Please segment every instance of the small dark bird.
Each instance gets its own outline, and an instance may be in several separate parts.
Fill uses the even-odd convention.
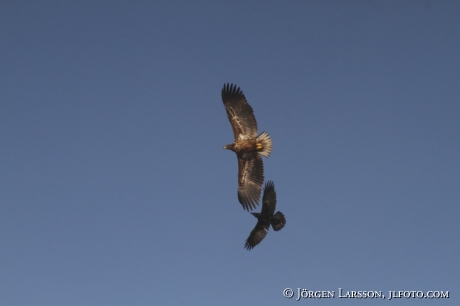
[[[286,220],[282,212],[278,211],[277,213],[274,213],[276,208],[276,193],[274,187],[274,183],[271,181],[267,181],[264,187],[264,191],[262,203],[262,208],[261,213],[252,213],[258,220],[258,221],[255,227],[251,232],[247,239],[244,247],[248,250],[250,250],[260,243],[265,237],[268,232],[271,223],[274,230],[277,231],[281,230],[286,224]]]
[[[249,211],[255,208],[258,204],[261,192],[261,187],[264,181],[264,171],[261,156],[269,157],[272,149],[272,141],[268,133],[264,132],[257,136],[258,131],[257,124],[252,108],[248,103],[240,88],[232,84],[224,84],[222,91],[222,99],[231,125],[234,133],[234,142],[223,147],[235,152],[238,160],[238,200],[242,204],[243,208]]]

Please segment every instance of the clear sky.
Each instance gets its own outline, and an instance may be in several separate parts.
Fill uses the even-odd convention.
[[[339,298],[339,287],[346,291],[381,291],[388,297],[388,290],[450,291],[450,299],[374,299],[362,302],[368,305],[460,305],[460,1],[408,1],[351,1],[1,1],[0,12],[0,305],[355,305],[355,299]],[[221,148],[234,140],[220,95],[224,82],[240,86],[254,110],[260,132],[267,130],[274,142],[271,156],[264,159],[265,179],[274,181],[278,199],[277,208],[285,214],[288,224],[279,232],[270,231],[265,239],[250,252],[242,247],[257,220],[242,208],[237,199],[237,161],[234,153]],[[297,289],[335,291],[335,298],[327,301],[297,298]],[[293,288],[295,295],[291,300],[282,296],[285,288]]]

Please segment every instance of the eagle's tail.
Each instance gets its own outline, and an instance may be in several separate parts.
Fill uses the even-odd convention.
[[[286,220],[283,214],[279,210],[271,219],[271,223],[274,230],[277,231],[281,230],[285,225],[286,224]]]
[[[269,157],[270,154],[272,149],[272,141],[270,137],[267,132],[263,132],[257,137],[256,142],[257,140],[257,145],[258,153],[266,157]]]

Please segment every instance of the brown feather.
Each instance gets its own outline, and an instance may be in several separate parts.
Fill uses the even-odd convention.
[[[226,109],[228,118],[233,129],[235,141],[242,138],[255,138],[257,135],[257,122],[252,108],[248,103],[240,88],[235,85],[229,84],[225,84],[222,90],[222,97],[224,105]]]
[[[238,156],[238,198],[244,209],[248,211],[254,209],[257,205],[260,197],[261,189],[264,179],[262,158],[257,154],[253,154],[253,156],[244,158]]]
[[[260,155],[268,157],[272,149],[272,141],[269,135],[265,131],[257,137],[257,124],[252,107],[248,104],[246,99],[240,88],[232,84],[224,84],[222,91],[222,98],[234,135],[234,143],[223,147],[233,151],[237,154],[238,162],[238,198],[244,209],[251,210],[257,206],[260,198],[261,189],[264,179],[263,163]]]

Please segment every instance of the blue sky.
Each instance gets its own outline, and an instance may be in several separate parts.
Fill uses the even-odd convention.
[[[375,299],[363,302],[370,305],[458,305],[460,292],[460,205],[460,3],[456,1],[366,1],[4,1],[0,6],[0,174],[0,301],[2,305],[269,305],[317,304],[352,305],[356,300],[337,297],[338,290],[376,290],[388,295],[388,290],[450,291],[450,299]],[[254,110],[260,131],[267,131],[275,144],[270,158],[264,159],[265,179],[274,181],[280,210],[286,215],[287,225],[279,232],[270,231],[262,243],[249,252],[242,247],[257,220],[242,208],[237,199],[237,161],[234,153],[221,149],[234,139],[219,93],[227,81],[240,86]],[[283,298],[284,288],[336,291],[333,300]]]

